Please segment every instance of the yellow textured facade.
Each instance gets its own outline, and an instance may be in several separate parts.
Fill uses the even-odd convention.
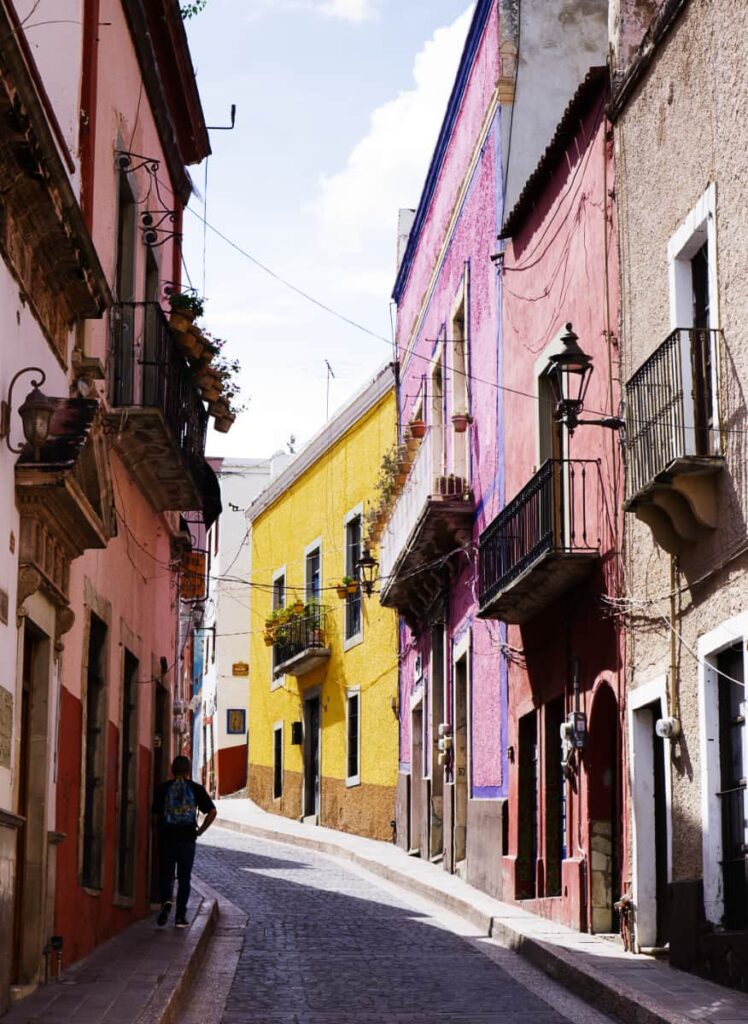
[[[326,431],[312,442],[315,458],[300,471],[293,462],[277,480],[275,491],[258,514],[250,511],[252,554],[249,731],[249,793],[262,807],[295,818],[311,818],[323,825],[378,838],[391,838],[398,760],[397,696],[398,680],[397,614],[381,606],[376,593],[360,599],[360,632],[354,629],[358,617],[346,618],[351,598],[339,598],[335,588],[352,570],[351,539],[355,540],[358,517],[365,536],[365,514],[376,499],[375,487],[383,455],[396,441],[396,404],[391,370],[386,371],[327,425]],[[304,602],[306,619],[317,587],[321,619],[311,624],[317,628],[294,634],[296,648],[311,646],[312,667],[291,665],[296,674],[275,674],[278,664],[285,664],[290,648],[268,646],[263,633],[274,606]]]

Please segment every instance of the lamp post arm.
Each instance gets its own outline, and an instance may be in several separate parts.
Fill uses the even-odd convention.
[[[35,388],[40,387],[46,382],[46,373],[41,367],[25,367],[15,373],[9,384],[7,400],[3,400],[0,404],[0,438],[4,438],[7,446],[10,451],[18,455],[23,449],[24,445],[15,448],[10,441],[10,417],[12,410],[12,395],[15,384],[20,377],[27,373],[33,373],[41,375],[39,380],[32,379],[31,386]]]
[[[596,425],[606,427],[610,429],[617,430],[623,429],[625,425],[625,421],[622,417],[613,416],[593,419],[584,419],[580,418],[576,420],[576,425]]]

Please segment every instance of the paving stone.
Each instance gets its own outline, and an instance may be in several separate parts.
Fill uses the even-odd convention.
[[[220,1020],[224,1024],[406,1024],[521,1024],[567,1024],[570,1019],[553,1004],[559,988],[538,972],[530,973],[530,986],[517,979],[506,967],[520,959],[506,950],[504,966],[475,945],[476,936],[456,934],[447,925],[410,903],[406,895],[321,855],[214,829],[197,850],[196,871],[207,883],[249,917],[235,975],[221,1017],[207,1017],[205,1024]],[[600,1014],[585,1019],[598,1024],[608,1021]],[[541,991],[532,990],[540,978]]]

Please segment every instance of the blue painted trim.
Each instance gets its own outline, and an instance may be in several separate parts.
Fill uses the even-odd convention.
[[[486,799],[495,799],[504,797],[505,794],[503,794],[500,786],[488,786],[480,787],[474,786],[472,794],[473,798]]]
[[[399,303],[413,265],[416,251],[430,205],[433,198],[475,59],[477,55],[488,18],[495,0],[479,0],[468,34],[455,81],[450,97],[414,219],[403,259],[399,268],[392,295],[395,302]]]

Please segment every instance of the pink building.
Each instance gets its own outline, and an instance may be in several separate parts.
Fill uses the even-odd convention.
[[[502,336],[501,228],[505,209],[513,205],[594,53],[605,54],[607,34],[606,3],[587,5],[584,19],[561,22],[549,4],[523,3],[521,16],[509,0],[484,0],[478,3],[417,211],[401,213],[401,257],[395,289],[400,380],[401,435],[410,469],[405,487],[388,513],[379,548],[382,602],[401,611],[400,770],[396,819],[399,844],[426,858],[443,859],[444,866],[497,896],[503,891],[511,825],[508,814],[514,767],[509,758],[509,674],[514,656],[505,625],[479,619],[478,550],[480,534],[503,508],[510,491],[507,476],[517,432],[507,389],[507,351]]]
[[[618,283],[612,144],[605,116],[608,74],[606,67],[591,68],[569,103],[541,159],[504,221],[502,332],[506,422],[513,426],[504,437],[506,503],[480,536],[480,617],[505,622],[510,700],[508,730],[508,825],[502,862],[504,899],[522,900],[527,908],[584,931],[613,932],[618,924],[613,905],[623,893],[623,652],[620,622],[613,603],[620,594],[621,469],[619,428]],[[583,410],[569,405],[563,418],[554,366],[576,347],[592,358]],[[584,421],[610,417],[607,426]]]
[[[209,415],[193,378],[194,370],[163,312],[166,284],[179,288],[181,216],[193,188],[186,167],[206,157],[209,146],[178,0],[55,0],[55,18],[34,17],[34,0],[15,0],[0,11],[2,64],[0,152],[5,210],[0,248],[0,292],[3,298],[0,382],[4,399],[17,379],[0,451],[2,558],[0,653],[7,671],[0,687],[0,1009],[38,984],[60,944],[64,966],[148,911],[150,900],[150,795],[153,783],[166,775],[172,755],[189,744],[190,645],[195,610],[181,599],[201,564],[185,566],[185,554],[198,538],[188,513],[203,531],[221,510],[217,480],[203,457]],[[21,424],[18,408],[35,380],[44,394],[33,393],[49,433]],[[180,608],[187,628],[179,632]]]

